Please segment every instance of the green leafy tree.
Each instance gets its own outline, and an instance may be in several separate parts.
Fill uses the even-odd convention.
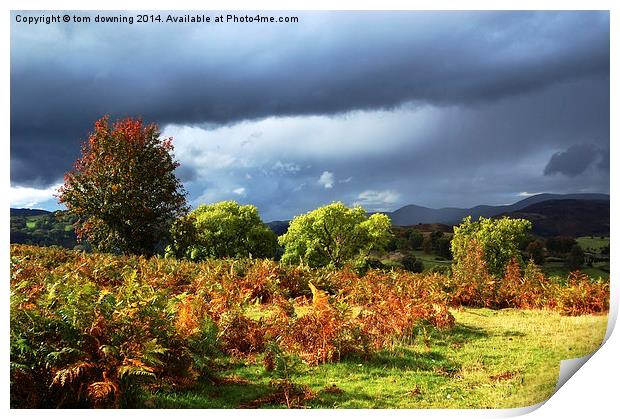
[[[225,201],[209,205],[202,205],[185,216],[178,219],[171,228],[171,244],[167,247],[166,254],[193,260],[201,260],[207,258],[222,258],[226,257],[237,258],[249,257],[264,258],[273,258],[276,252],[277,240],[275,235],[270,228],[263,223],[255,206],[251,205],[240,205],[233,201]]]
[[[173,159],[171,138],[162,139],[156,124],[145,125],[140,119],[126,118],[110,124],[108,115],[95,122],[95,129],[83,144],[81,157],[75,162],[74,169],[66,174],[64,184],[59,191],[58,200],[67,207],[69,215],[77,216],[76,231],[79,239],[87,239],[97,250],[104,251],[151,255],[155,252],[157,244],[164,238],[173,219],[186,212],[186,194],[174,171],[180,164]]]
[[[465,258],[470,242],[475,241],[482,248],[487,267],[490,273],[499,277],[503,275],[506,266],[513,258],[522,261],[519,249],[522,241],[526,238],[526,233],[531,227],[531,222],[524,219],[513,219],[506,217],[495,219],[480,217],[478,221],[471,221],[471,217],[466,217],[460,225],[454,227],[454,233],[451,245],[453,259],[457,266]]]
[[[340,267],[348,261],[360,258],[366,258],[371,251],[383,251],[391,238],[391,222],[385,214],[374,214],[368,217],[364,209],[358,206],[350,209],[340,202],[335,202],[294,218],[291,222],[287,233],[279,237],[279,242],[285,249],[281,261],[292,264],[302,261],[313,267],[330,266]]]

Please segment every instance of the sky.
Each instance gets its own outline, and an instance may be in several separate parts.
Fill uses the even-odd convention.
[[[175,158],[181,163],[177,173],[187,191],[191,206],[231,199],[258,207],[264,220],[286,219],[336,200],[375,211],[390,211],[411,203],[436,208],[512,203],[536,193],[609,192],[610,106],[609,12],[315,12],[261,13],[265,16],[298,16],[298,23],[157,23],[149,24],[71,23],[29,24],[17,21],[17,15],[36,17],[42,13],[13,11],[11,17],[11,207],[61,209],[53,195],[80,152],[80,146],[99,117],[139,116],[160,126],[163,136],[173,136]],[[160,11],[162,18],[196,13]],[[109,16],[135,16],[135,12],[109,12]],[[222,13],[206,12],[212,18]]]

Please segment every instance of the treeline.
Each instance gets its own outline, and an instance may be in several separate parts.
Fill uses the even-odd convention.
[[[284,234],[289,229],[263,223],[254,206],[242,206],[232,200],[210,205],[202,205],[194,211],[173,223],[168,241],[158,244],[159,254],[197,261],[210,257],[246,257],[280,259],[284,253],[284,246],[277,242],[278,233]],[[452,260],[451,243],[453,233],[444,231],[449,226],[413,226],[409,227],[391,226],[389,238],[384,250],[393,257],[383,257],[381,253],[376,251],[368,253],[366,263],[369,268],[402,268],[412,272],[421,272],[428,269],[419,258],[419,254],[426,254],[438,260]],[[10,243],[44,246],[57,246],[69,249],[91,251],[92,247],[87,240],[78,241],[73,227],[78,218],[62,210],[35,215],[11,215],[10,226]],[[609,261],[609,243],[597,249],[583,248],[574,237],[562,236],[543,238],[528,234],[519,246],[523,260],[533,260],[539,267],[549,263],[561,264],[568,270],[574,270]],[[600,240],[609,240],[604,236]],[[447,269],[438,269],[443,273]]]
[[[28,244],[42,246],[57,246],[69,249],[82,250],[90,250],[91,248],[86,242],[82,243],[78,243],[74,229],[73,224],[77,221],[77,217],[69,215],[62,211],[57,211],[35,215],[11,215],[10,220],[10,242],[18,244]]]

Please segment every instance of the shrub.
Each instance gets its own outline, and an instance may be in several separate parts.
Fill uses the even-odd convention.
[[[490,274],[499,277],[503,275],[506,265],[514,258],[521,262],[520,248],[521,244],[526,238],[526,231],[531,228],[531,222],[524,219],[513,219],[506,217],[498,219],[485,218],[481,217],[475,222],[471,221],[471,217],[466,217],[460,225],[454,227],[454,233],[451,245],[454,261],[458,264],[469,252],[469,243],[475,241],[482,249],[487,268]]]
[[[492,306],[495,300],[495,295],[497,283],[496,279],[491,276],[487,268],[487,264],[482,246],[475,240],[467,241],[465,249],[459,250],[459,257],[455,257],[455,264],[453,264],[451,279],[446,283],[445,291],[451,296],[451,303],[454,305],[460,305],[486,307]]]
[[[532,261],[538,265],[543,265],[545,261],[544,248],[543,243],[539,240],[532,240],[528,245],[526,250],[529,257]]]
[[[583,273],[576,270],[569,275],[566,286],[558,289],[557,298],[557,308],[562,314],[573,316],[603,312],[609,310],[609,282],[601,280],[593,280]]]
[[[204,260],[206,258],[222,258],[226,257],[239,258],[274,258],[277,244],[275,234],[260,219],[257,208],[252,205],[240,205],[233,201],[224,201],[209,205],[202,205],[187,215],[178,219],[171,228],[171,236],[172,242],[167,248],[167,254],[196,261]]]
[[[581,247],[577,244],[572,246],[572,247],[568,255],[566,260],[566,264],[567,268],[573,271],[580,269],[583,267],[585,260],[585,256],[583,251]]]
[[[370,356],[373,352],[414,340],[421,329],[451,327],[455,321],[447,306],[546,308],[558,310],[566,316],[606,312],[609,306],[609,282],[593,281],[585,274],[573,272],[565,284],[546,278],[534,263],[528,263],[523,271],[516,258],[508,264],[505,274],[498,279],[488,273],[481,249],[474,241],[465,258],[459,261],[452,275],[411,273],[400,269],[391,271],[371,269],[360,275],[349,265],[341,269],[311,268],[306,265],[288,266],[265,260],[214,260],[198,263],[158,258],[123,257],[20,245],[11,245],[11,335],[11,407],[132,407],[141,392],[161,388],[187,388],[212,371],[213,358],[223,354],[253,358],[262,356],[268,364],[274,344],[288,356],[298,356],[310,364],[334,362],[352,352]],[[257,308],[261,314],[258,320],[249,314]]]
[[[313,267],[320,267],[324,266],[341,267],[346,263],[358,258],[366,258],[372,250],[380,251],[384,250],[388,243],[391,235],[389,218],[383,214],[373,214],[369,218],[361,207],[349,208],[339,202],[335,202],[294,218],[285,234],[279,237],[279,242],[285,249],[281,259],[283,263],[292,264],[305,263]]]
[[[131,405],[142,385],[174,378],[191,376],[197,366],[193,361],[197,358],[208,358],[207,347],[194,344],[188,339],[197,334],[176,326],[178,305],[166,290],[155,290],[138,276],[138,270],[126,270],[121,283],[113,288],[105,287],[87,279],[73,268],[62,273],[62,263],[50,274],[23,268],[24,260],[14,260],[11,305],[11,330],[12,396],[12,407],[76,407],[80,406],[119,407]],[[39,398],[16,397],[36,390]]]
[[[405,270],[416,273],[420,273],[424,270],[424,266],[422,262],[416,259],[415,255],[409,254],[404,256],[399,260]]]

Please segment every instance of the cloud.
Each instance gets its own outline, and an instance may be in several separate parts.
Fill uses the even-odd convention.
[[[273,170],[280,173],[295,173],[300,171],[301,169],[299,165],[294,163],[288,162],[284,163],[278,160],[272,167]]]
[[[332,173],[328,171],[324,171],[321,175],[318,181],[318,183],[324,187],[326,189],[330,189],[332,188],[335,181],[333,173]]]
[[[63,25],[11,26],[11,185],[43,190],[58,183],[79,154],[79,141],[85,139],[95,120],[104,114],[141,116],[160,125],[163,136],[174,136],[175,156],[181,164],[177,171],[193,206],[234,198],[257,206],[265,220],[286,219],[336,200],[387,209],[410,203],[433,207],[505,203],[519,201],[521,191],[576,192],[607,192],[609,188],[609,12],[367,12],[299,12],[300,24],[263,26],[245,25],[149,25],[142,27],[123,25]],[[567,153],[574,144],[591,144],[598,154],[578,176],[544,176],[553,154]],[[560,173],[580,170],[562,155],[548,169]]]
[[[301,22],[294,25],[79,25],[22,25],[11,21],[11,179],[18,184],[47,186],[58,181],[78,155],[80,141],[85,139],[94,121],[107,112],[113,116],[139,115],[163,125],[171,124],[209,128],[274,117],[344,115],[353,111],[392,110],[409,103],[434,107],[485,106],[580,79],[598,79],[605,84],[609,73],[609,12],[317,12],[296,12]],[[246,149],[269,138],[269,131],[256,130],[242,139]],[[217,164],[222,155],[215,154],[207,162]]]
[[[232,192],[237,195],[244,196],[246,195],[246,189],[244,187],[240,187],[238,188],[234,188]]]
[[[10,191],[10,203],[11,207],[19,207],[34,208],[39,207],[44,203],[48,203],[57,199],[54,197],[61,185],[60,183],[46,188],[38,188],[18,186],[11,186]]]
[[[402,199],[388,209],[411,203],[432,207],[511,203],[523,198],[517,195],[522,191],[540,191],[567,193],[581,191],[608,192],[609,175],[599,170],[575,178],[542,176],[551,154],[585,138],[598,138],[597,148],[608,147],[609,117],[605,107],[609,102],[608,85],[588,80],[554,87],[491,106],[468,108],[417,106],[404,106],[394,110],[358,111],[342,116],[315,116],[275,117],[216,127],[169,125],[163,128],[163,136],[172,136],[181,167],[188,166],[198,174],[193,181],[185,182],[192,206],[240,197],[230,192],[242,185],[246,188],[245,202],[256,205],[266,220],[287,219],[335,200],[355,202],[362,191],[398,191]],[[202,155],[215,152],[236,159],[229,165],[206,165]],[[332,189],[317,183],[324,170],[332,175]],[[263,132],[259,141],[244,145],[244,140],[253,132]]]
[[[544,170],[544,174],[548,176],[556,174],[562,174],[566,176],[573,177],[577,176],[581,174],[598,160],[605,156],[604,152],[595,145],[588,143],[572,145],[564,151],[558,152],[552,155]]]
[[[384,211],[389,210],[391,206],[392,206],[400,200],[401,196],[398,192],[391,190],[378,191],[374,190],[367,190],[358,194],[357,199],[354,203],[354,205],[359,205],[367,209],[378,211]]]

